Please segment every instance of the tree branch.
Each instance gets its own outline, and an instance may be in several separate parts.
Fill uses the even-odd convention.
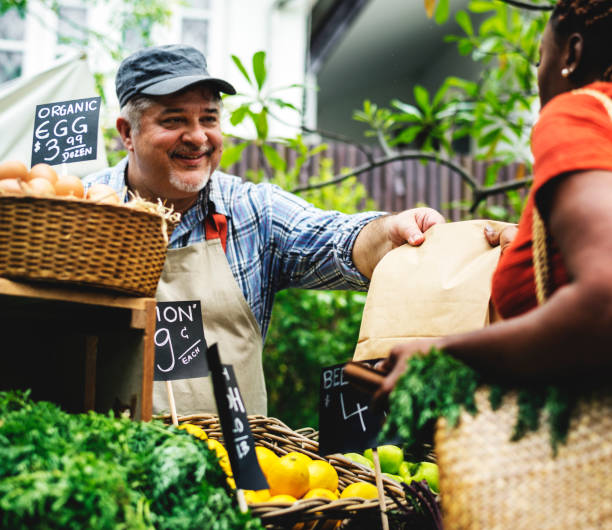
[[[499,0],[506,4],[525,9],[535,11],[551,11],[554,9],[554,5],[539,5],[518,0]]]

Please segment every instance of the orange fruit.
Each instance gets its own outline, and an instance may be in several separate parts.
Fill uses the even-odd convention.
[[[357,497],[365,499],[373,499],[378,497],[378,491],[375,485],[369,483],[363,482],[354,482],[356,483],[349,484],[343,491],[340,496],[341,499],[352,497]]]
[[[312,490],[318,488],[323,488],[334,492],[338,487],[338,475],[334,467],[329,462],[322,460],[312,460],[309,466],[309,489]]]
[[[270,488],[271,495],[287,494],[299,499],[309,488],[309,473],[307,464],[295,455],[288,454],[281,457],[271,466],[267,478]]]
[[[338,496],[334,492],[324,488],[315,488],[309,490],[303,497],[303,499],[322,498],[332,500],[337,500]]]

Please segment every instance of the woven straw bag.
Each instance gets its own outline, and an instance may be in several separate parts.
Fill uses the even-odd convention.
[[[476,393],[477,416],[462,413],[458,427],[450,429],[444,419],[438,421],[435,436],[435,446],[440,468],[441,501],[446,529],[520,530],[585,529],[612,529],[612,392],[602,391],[578,403],[571,419],[567,443],[560,445],[557,456],[553,457],[548,427],[543,417],[539,431],[530,433],[517,442],[510,441],[518,412],[516,391],[507,395],[500,409],[492,412],[486,388],[480,388]],[[542,304],[550,292],[549,265],[545,227],[539,214],[534,206],[533,236],[534,242],[534,264],[538,302]]]

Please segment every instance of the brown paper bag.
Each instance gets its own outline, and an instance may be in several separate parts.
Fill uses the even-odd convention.
[[[385,357],[396,344],[411,341],[426,341],[432,338],[481,328],[490,321],[489,306],[491,279],[499,258],[500,248],[490,246],[484,235],[484,227],[488,224],[499,230],[509,224],[484,220],[474,220],[436,225],[426,232],[424,243],[419,247],[412,247],[406,244],[388,253],[375,268],[365,304],[358,342],[353,359],[357,361]]]

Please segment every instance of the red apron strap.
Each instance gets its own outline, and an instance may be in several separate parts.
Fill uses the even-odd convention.
[[[212,215],[208,215],[205,220],[205,236],[206,240],[210,240],[220,238],[222,246],[224,252],[226,252],[227,230],[227,219],[223,214],[213,213]]]

